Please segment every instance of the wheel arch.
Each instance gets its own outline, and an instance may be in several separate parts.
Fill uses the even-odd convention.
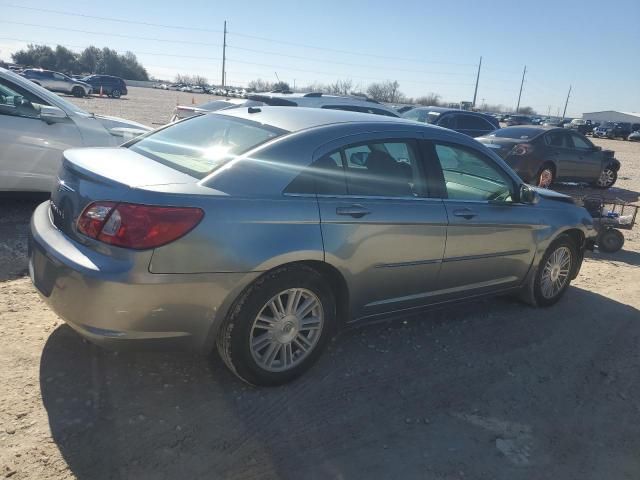
[[[219,310],[220,315],[216,315],[211,324],[207,335],[201,345],[201,350],[206,353],[215,351],[216,340],[220,327],[225,319],[237,308],[240,300],[243,296],[266,276],[278,270],[284,270],[288,268],[305,267],[310,268],[317,272],[326,280],[334,295],[336,303],[336,312],[339,328],[347,323],[350,314],[348,285],[344,277],[337,268],[326,262],[319,260],[298,260],[280,264],[262,272],[254,278],[234,295],[233,299],[229,301],[226,308]]]

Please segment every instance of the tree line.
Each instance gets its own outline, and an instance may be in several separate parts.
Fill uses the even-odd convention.
[[[105,47],[101,49],[94,46],[89,46],[79,53],[74,52],[64,46],[58,45],[54,49],[46,45],[39,45],[29,44],[27,48],[13,53],[12,58],[15,63],[25,66],[42,68],[69,74],[104,74],[117,76],[130,80],[149,80],[148,72],[138,61],[135,55],[131,51],[121,55],[116,51]]]

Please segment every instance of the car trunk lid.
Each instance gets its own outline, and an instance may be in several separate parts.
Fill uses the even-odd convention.
[[[56,227],[70,237],[83,243],[90,243],[88,239],[77,232],[76,224],[78,218],[86,206],[95,201],[106,201],[151,204],[167,202],[161,197],[169,195],[176,190],[183,194],[187,191],[197,192],[201,189],[210,194],[220,193],[214,190],[199,186],[195,178],[150,159],[125,148],[92,148],[90,149],[72,149],[64,152],[64,159],[51,195],[51,218]],[[180,203],[180,200],[173,199],[167,203]]]
[[[497,138],[493,137],[480,137],[475,139],[484,145],[504,159],[506,158],[516,145],[529,142],[525,139]]]

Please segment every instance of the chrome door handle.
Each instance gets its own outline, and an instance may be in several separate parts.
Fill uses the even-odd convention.
[[[466,219],[470,219],[478,215],[477,214],[477,213],[469,209],[466,208],[464,209],[453,210],[453,215],[457,217],[462,217]]]
[[[360,205],[349,205],[351,206],[337,207],[336,210],[336,215],[349,216],[356,218],[360,218],[371,213],[371,212],[364,207]]]

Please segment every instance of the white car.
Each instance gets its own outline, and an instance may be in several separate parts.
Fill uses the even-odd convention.
[[[204,94],[205,92],[204,88],[201,86],[192,86],[191,89],[192,93],[199,93]]]
[[[50,192],[57,177],[57,172],[61,164],[63,151],[69,148],[81,147],[116,146],[152,129],[141,124],[113,117],[98,116],[84,111],[75,105],[29,80],[1,67],[0,70],[0,191],[21,191]]]

